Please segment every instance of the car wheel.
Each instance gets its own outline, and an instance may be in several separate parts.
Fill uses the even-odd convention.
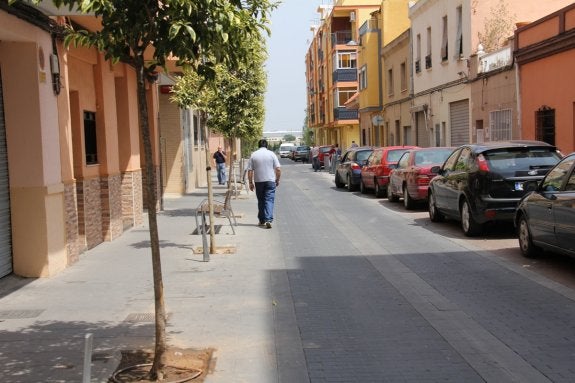
[[[360,181],[360,191],[362,194],[366,194],[367,193],[367,189],[363,181],[361,179]]]
[[[408,190],[407,185],[404,185],[403,188],[403,197],[404,207],[408,210],[412,210],[415,206],[415,201],[411,198],[409,193]]]
[[[352,191],[355,189],[354,185],[352,183],[351,177],[348,173],[347,180],[347,190],[351,192]]]
[[[339,174],[336,171],[335,178],[335,184],[337,188],[342,188],[346,185],[345,184],[341,182]]]
[[[436,201],[434,195],[430,192],[429,191],[428,208],[429,216],[431,221],[434,222],[440,222],[444,220],[445,219],[444,215],[440,212],[436,205]]]
[[[375,190],[374,188],[374,193],[377,198],[379,198],[386,197],[387,193],[385,192],[387,192],[386,188],[381,187],[381,185],[376,181],[378,180],[374,180]]]
[[[472,215],[471,209],[467,200],[464,200],[461,206],[460,214],[461,218],[461,224],[464,234],[469,237],[475,236],[481,233],[482,229],[482,225],[475,220]]]
[[[387,189],[387,197],[390,202],[395,202],[399,201],[399,197],[393,194],[392,190],[391,183],[389,183]]]
[[[528,258],[533,258],[540,254],[540,249],[536,247],[533,243],[528,224],[526,217],[522,214],[519,219],[518,224],[518,235],[519,247],[522,255]]]

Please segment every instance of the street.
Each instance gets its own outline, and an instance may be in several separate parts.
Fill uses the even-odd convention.
[[[333,177],[326,172],[314,173],[309,165],[282,159],[282,183],[276,197],[276,225],[287,270],[285,282],[276,276],[278,283],[288,284],[292,295],[282,296],[275,318],[291,318],[297,324],[275,319],[276,347],[280,376],[286,377],[295,366],[282,364],[282,355],[299,354],[301,363],[293,381],[325,382],[420,382],[424,381],[489,382],[572,382],[575,378],[575,262],[571,259],[553,255],[529,261],[520,255],[513,228],[495,224],[482,237],[466,238],[457,222],[431,223],[425,207],[412,211],[403,210],[403,205],[334,187]],[[281,342],[282,336],[292,341]]]

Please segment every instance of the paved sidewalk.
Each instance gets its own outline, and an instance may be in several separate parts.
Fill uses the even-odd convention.
[[[3,383],[22,382],[82,382],[84,338],[87,333],[94,334],[93,349],[92,382],[106,382],[119,362],[121,350],[154,347],[153,289],[147,218],[146,225],[132,229],[113,242],[105,243],[81,255],[80,261],[53,278],[28,280],[10,276],[0,280],[0,379]],[[214,368],[205,381],[209,383],[230,382],[278,382],[274,342],[273,304],[271,270],[284,269],[278,231],[257,227],[257,206],[255,195],[244,191],[231,203],[238,220],[237,234],[233,235],[226,219],[216,219],[220,229],[216,237],[217,246],[235,246],[235,254],[211,254],[209,262],[203,262],[203,254],[194,254],[193,249],[202,245],[201,235],[195,235],[194,209],[207,194],[207,188],[194,194],[179,198],[165,198],[164,211],[158,215],[159,224],[165,297],[169,317],[168,332],[169,344],[185,348],[214,348]],[[224,186],[215,186],[215,195],[221,197],[225,191]]]

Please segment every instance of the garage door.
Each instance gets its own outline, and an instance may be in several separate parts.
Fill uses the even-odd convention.
[[[10,208],[8,169],[6,135],[4,112],[3,95],[1,73],[0,71],[0,278],[12,272],[12,257],[11,234]]]
[[[469,100],[464,100],[450,103],[450,116],[451,138],[451,146],[458,146],[469,143]]]

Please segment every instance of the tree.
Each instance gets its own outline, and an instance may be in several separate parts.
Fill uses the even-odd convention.
[[[287,134],[283,136],[283,141],[288,142],[292,142],[296,140],[296,137],[294,135],[290,134]]]
[[[160,382],[164,377],[166,339],[165,330],[166,322],[156,210],[156,176],[152,158],[152,148],[145,89],[146,81],[153,82],[157,76],[157,70],[166,66],[167,58],[174,57],[180,65],[192,67],[207,78],[215,76],[214,66],[218,63],[224,63],[231,67],[251,57],[251,48],[241,43],[262,30],[268,30],[268,17],[274,5],[268,0],[58,0],[52,0],[56,6],[76,7],[83,13],[96,15],[101,21],[101,29],[96,31],[76,30],[68,25],[64,43],[95,47],[105,53],[105,57],[113,62],[120,61],[132,65],[137,75],[137,91],[140,131],[144,149],[147,198],[145,202],[148,212],[153,271],[156,328],[155,333],[155,355],[149,378]],[[151,60],[145,60],[145,53],[151,54]],[[36,4],[42,0],[33,0]],[[8,0],[12,3],[17,0]]]
[[[178,80],[173,88],[172,100],[184,107],[192,106],[203,111],[208,116],[207,125],[211,131],[216,131],[221,133],[232,142],[232,147],[236,137],[240,138],[250,145],[260,137],[263,130],[264,106],[264,94],[266,86],[266,76],[262,66],[265,60],[265,43],[260,34],[251,34],[251,40],[244,40],[243,44],[252,49],[251,57],[247,60],[234,67],[229,67],[221,63],[215,67],[215,76],[209,79],[193,70],[185,71],[183,76]],[[210,170],[208,166],[208,199],[210,206],[210,252],[214,253],[216,248],[213,221],[213,211],[211,207],[212,195]],[[227,156],[231,167],[233,156]],[[227,185],[231,189],[231,182]]]
[[[507,38],[512,35],[514,30],[516,17],[510,14],[508,7],[505,0],[501,0],[498,4],[490,9],[490,15],[484,21],[484,32],[478,32],[478,37],[480,42],[483,46],[485,52],[492,52],[502,47]]]

